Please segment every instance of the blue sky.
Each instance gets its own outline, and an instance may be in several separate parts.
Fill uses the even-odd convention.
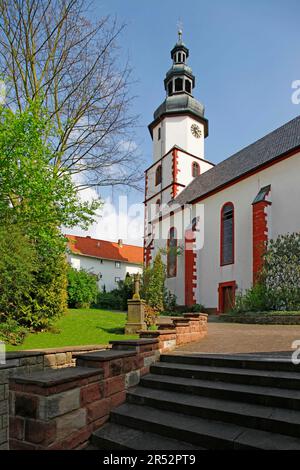
[[[300,0],[204,0],[151,0],[94,0],[95,17],[108,14],[117,15],[120,22],[128,24],[122,36],[122,53],[129,56],[134,78],[137,82],[131,91],[136,97],[131,111],[140,115],[139,126],[136,130],[136,139],[146,166],[151,164],[152,143],[147,127],[152,119],[153,111],[164,99],[163,79],[171,63],[170,51],[176,41],[178,19],[183,22],[183,39],[190,50],[189,63],[196,77],[195,97],[205,104],[206,116],[209,120],[209,136],[206,140],[205,154],[208,160],[217,163],[298,115],[300,111],[300,106],[292,103],[292,82],[300,79]],[[143,194],[132,194],[130,200],[143,201]]]

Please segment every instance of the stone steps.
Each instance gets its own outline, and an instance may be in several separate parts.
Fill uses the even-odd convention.
[[[223,421],[261,430],[285,434],[296,437],[300,436],[300,411],[291,410],[282,408],[269,407],[255,404],[238,402],[208,397],[153,389],[139,386],[128,393],[127,398],[128,403],[150,406],[155,408],[198,417]]]
[[[111,419],[113,423],[121,424],[134,429],[142,430],[146,429],[150,432],[163,436],[172,438],[176,436],[178,440],[187,442],[209,449],[272,449],[285,450],[296,449],[300,450],[300,440],[293,437],[246,428],[235,424],[201,418],[158,409],[152,407],[135,405],[126,403],[111,413]]]
[[[300,368],[283,357],[256,357],[248,355],[225,356],[213,355],[168,355],[161,355],[161,362],[151,365],[151,373],[143,377],[137,387],[128,390],[126,403],[111,412],[110,423],[95,432],[91,444],[99,448],[112,449],[171,449],[176,441],[176,449],[185,448],[188,444],[198,449],[257,449],[300,450]]]
[[[284,388],[300,390],[300,373],[283,371],[246,369],[234,367],[222,367],[201,365],[166,362],[161,362],[151,366],[151,372],[155,374],[208,380],[255,385],[259,384],[263,386],[267,386],[279,388]]]
[[[107,424],[95,432],[92,437],[92,444],[94,448],[105,450],[122,450],[126,449],[131,450],[193,450],[204,450],[197,446],[185,442],[181,442],[175,439],[166,437],[137,429],[131,429],[129,430],[127,426],[121,425],[113,422]]]
[[[300,372],[300,366],[296,365],[291,362],[291,353],[283,353],[276,357],[276,354],[271,354],[267,356],[248,354],[223,355],[221,354],[188,354],[184,355],[180,354],[165,354],[161,355],[160,360],[162,362],[181,364],[207,365],[209,366],[224,367],[261,370],[265,371],[269,370],[282,371]]]
[[[185,378],[170,376],[165,376],[149,374],[141,379],[141,385],[147,387],[180,392],[230,400],[259,404],[266,406],[272,406],[300,410],[300,391],[259,386],[211,381],[198,379]]]

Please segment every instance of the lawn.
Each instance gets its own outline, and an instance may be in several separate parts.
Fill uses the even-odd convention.
[[[22,345],[14,346],[6,345],[6,349],[9,351],[29,349],[50,348],[78,345],[101,344],[108,344],[110,340],[126,339],[135,338],[138,336],[125,336],[123,330],[126,319],[126,312],[115,312],[97,309],[69,309],[68,313],[57,321],[55,325],[56,332],[45,332],[29,334]]]

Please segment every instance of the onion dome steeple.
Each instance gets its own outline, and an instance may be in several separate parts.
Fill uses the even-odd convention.
[[[154,113],[154,119],[148,127],[152,136],[152,129],[163,116],[170,115],[187,114],[192,115],[204,124],[205,132],[205,138],[208,134],[208,120],[204,117],[205,111],[204,105],[193,97],[192,92],[195,86],[195,77],[192,72],[192,70],[186,63],[189,56],[189,50],[182,40],[182,31],[178,30],[178,39],[175,45],[171,51],[171,56],[173,63],[171,67],[166,74],[164,81],[164,85],[167,96],[163,103],[158,107]]]
[[[176,93],[187,93],[192,96],[192,90],[195,85],[195,78],[192,72],[192,69],[186,65],[186,61],[189,55],[189,49],[185,45],[182,40],[182,32],[180,29],[178,32],[178,40],[174,47],[171,51],[171,57],[173,61],[173,64],[171,68],[167,73],[164,82],[166,91],[168,96],[170,96]]]

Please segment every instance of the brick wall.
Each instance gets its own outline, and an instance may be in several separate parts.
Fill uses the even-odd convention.
[[[77,363],[76,367],[54,370],[46,370],[34,373],[28,376],[16,375],[10,379],[10,449],[19,450],[49,450],[80,449],[86,446],[93,431],[103,425],[109,418],[109,414],[111,410],[125,401],[126,397],[126,390],[139,382],[141,376],[149,371],[150,364],[156,360],[159,352],[157,339],[128,340],[127,349],[118,350],[118,346],[123,346],[122,342],[114,342],[111,350],[87,353],[77,357]]]
[[[8,392],[8,370],[1,367],[0,365],[0,450],[8,450]]]
[[[80,449],[86,446],[93,431],[103,425],[109,418],[110,411],[125,401],[127,389],[138,384],[141,376],[149,372],[151,364],[158,360],[161,353],[172,351],[176,346],[203,338],[207,332],[207,315],[192,313],[179,317],[171,318],[169,324],[160,325],[157,331],[141,331],[139,340],[111,341],[111,347],[107,349],[91,347],[73,349],[67,348],[42,352],[17,353],[9,358],[11,370],[9,391],[10,413],[9,445],[11,449],[37,450],[54,449]],[[4,386],[6,403],[1,421],[7,426],[7,387]],[[7,438],[7,428],[2,435]],[[9,374],[6,369],[6,381]]]

